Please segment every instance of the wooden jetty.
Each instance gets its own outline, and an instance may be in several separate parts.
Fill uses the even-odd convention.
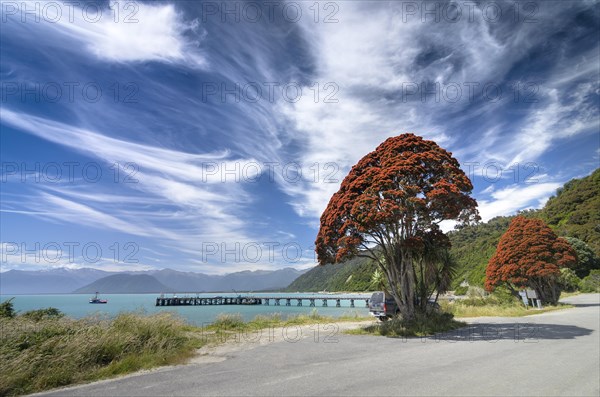
[[[195,297],[179,297],[175,296],[171,297],[166,297],[162,296],[156,298],[156,306],[194,306],[217,305],[263,305],[267,306],[272,304],[275,306],[292,306],[292,301],[297,306],[303,306],[305,302],[310,307],[315,307],[320,300],[322,307],[329,307],[328,301],[335,301],[335,307],[341,307],[341,300],[350,301],[350,307],[355,307],[355,301],[364,301],[366,307],[368,307],[369,298],[364,298],[353,296],[307,296],[305,297],[278,295],[269,296],[226,296],[204,297],[197,296]]]

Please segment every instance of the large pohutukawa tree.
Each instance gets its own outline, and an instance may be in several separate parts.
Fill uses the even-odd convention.
[[[527,288],[535,290],[539,299],[544,303],[557,304],[560,294],[560,285],[558,281],[561,268],[569,268],[575,266],[577,262],[577,257],[575,251],[565,239],[560,238],[540,219],[518,216],[512,220],[508,229],[500,239],[496,252],[489,262],[486,271],[486,290],[493,291],[497,286],[504,285],[518,298],[518,289]]]
[[[445,220],[455,220],[462,224],[479,220],[476,208],[476,201],[469,196],[473,185],[451,154],[433,142],[412,134],[403,134],[388,139],[358,162],[343,181],[338,192],[333,195],[320,220],[320,228],[316,241],[316,250],[320,264],[340,262],[353,256],[365,256],[373,259],[387,279],[390,291],[397,303],[404,318],[412,318],[417,309],[425,310],[427,299],[417,299],[417,292],[421,295],[426,295],[432,282],[442,287],[448,274],[440,264],[439,252],[449,246],[448,238],[439,230],[439,223]]]

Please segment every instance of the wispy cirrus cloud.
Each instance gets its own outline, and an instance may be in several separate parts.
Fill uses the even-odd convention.
[[[484,222],[497,216],[504,216],[514,214],[516,211],[528,208],[539,208],[543,206],[549,197],[553,195],[562,184],[560,183],[538,183],[523,187],[517,184],[493,191],[490,194],[491,199],[487,200],[478,200],[480,216]]]
[[[513,139],[509,147],[504,148],[504,154],[513,154],[508,163],[521,163],[528,160],[536,160],[551,147],[554,142],[566,139],[584,133],[598,133],[598,127],[600,123],[600,117],[595,101],[591,98],[599,93],[600,87],[597,83],[576,84],[572,92],[566,94],[554,88],[545,93],[546,105],[532,111],[523,123],[522,128]]]
[[[533,24],[514,20],[513,14],[494,23],[483,17],[481,5],[474,5],[472,18],[464,7],[462,19],[455,23],[402,14],[402,2],[337,2],[336,23],[315,23],[313,3],[294,3],[304,8],[300,22],[279,17],[252,22],[224,14],[202,15],[202,7],[192,2],[116,2],[117,10],[102,2],[102,17],[93,23],[81,17],[81,6],[74,4],[75,18],[54,23],[20,23],[20,15],[9,16],[2,33],[2,77],[18,88],[2,105],[3,144],[11,160],[33,162],[49,157],[45,145],[74,161],[96,160],[103,165],[135,163],[137,183],[115,185],[82,183],[5,185],[1,210],[10,218],[7,228],[20,229],[18,213],[86,232],[88,228],[144,237],[163,263],[174,257],[189,266],[219,273],[234,269],[308,265],[315,262],[310,250],[320,214],[352,165],[389,136],[409,131],[433,140],[453,152],[462,164],[494,161],[509,171],[510,161],[536,162],[540,167],[529,181],[508,172],[493,181],[481,174],[474,175],[475,193],[484,219],[539,205],[562,183],[597,166],[597,154],[585,159],[598,118],[597,41],[591,34],[597,24],[597,5],[592,2],[542,2]],[[300,241],[306,253],[301,262],[209,262],[198,258],[203,242],[234,243]],[[76,82],[75,99],[70,101],[65,92],[57,102],[35,103],[21,92],[50,83],[63,87]],[[249,178],[265,173],[265,163],[276,163],[279,167],[273,176],[252,184],[209,171],[215,163],[223,169],[245,168]],[[515,101],[513,87],[517,83],[537,86],[533,102]],[[79,93],[88,82],[102,87],[103,95],[96,103]],[[292,163],[300,165],[304,178],[293,181],[281,174],[281,166]],[[250,100],[238,91],[251,82],[263,88],[261,99]],[[286,100],[281,93],[286,83],[303,88],[297,101]],[[504,90],[501,100],[492,100],[481,91],[488,82]],[[135,101],[124,101],[113,89],[136,88]],[[558,164],[563,146],[575,142],[565,166]],[[463,92],[457,101],[447,98],[457,84]],[[132,17],[136,23],[114,23]],[[274,86],[274,100],[265,98]],[[473,99],[466,84],[474,84]],[[513,7],[512,2],[499,2],[500,6]],[[218,91],[207,96],[207,86]],[[262,170],[248,165],[263,164]]]
[[[104,229],[111,229],[134,235],[166,239],[176,246],[186,247],[192,252],[196,251],[203,241],[219,241],[240,242],[261,240],[244,217],[245,208],[253,201],[237,178],[222,179],[222,173],[208,174],[204,166],[218,164],[237,163],[238,167],[254,160],[231,158],[228,152],[193,154],[135,143],[106,136],[96,132],[3,108],[0,114],[4,123],[15,128],[109,164],[136,164],[140,171],[135,175],[136,183],[119,185],[121,196],[113,194],[112,186],[104,188],[100,185],[82,184],[78,186],[47,187],[42,184],[35,198],[8,199],[3,202],[5,211],[27,210],[31,215],[74,223],[86,218],[88,225]]]
[[[340,4],[340,18],[338,23],[318,25],[304,23],[304,35],[316,62],[314,79],[321,81],[332,81],[339,87],[335,102],[316,101],[306,98],[284,107],[282,111],[291,122],[302,150],[295,154],[305,163],[335,161],[339,167],[342,178],[352,165],[387,137],[406,132],[412,132],[434,140],[454,153],[461,162],[478,162],[499,161],[506,170],[514,163],[536,162],[550,149],[565,139],[596,131],[599,122],[596,97],[598,90],[593,64],[597,61],[597,48],[583,49],[578,57],[563,57],[561,44],[552,42],[561,61],[554,65],[520,71],[530,55],[547,46],[547,38],[557,27],[550,22],[560,16],[562,24],[568,25],[578,12],[586,12],[590,4],[572,5],[568,18],[564,8],[549,3],[540,8],[539,18],[533,24],[506,20],[490,22],[477,6],[472,18],[463,18],[456,23],[425,21],[418,15],[406,18],[400,4],[347,2]],[[339,185],[321,183],[302,186],[281,186],[292,197],[291,203],[301,216],[318,217]],[[498,212],[485,206],[492,203],[484,200],[482,213],[509,214],[547,195],[549,186],[542,184],[537,187],[519,186],[527,200],[516,199],[511,205],[496,195]],[[458,100],[451,100],[449,88],[458,86],[462,91]],[[485,89],[486,84],[502,93],[497,99]],[[364,18],[367,8],[371,17]]]
[[[194,67],[207,67],[206,59],[199,50],[197,39],[191,39],[185,34],[191,32],[197,38],[203,35],[197,19],[186,21],[183,14],[172,4],[156,4],[134,1],[114,2],[109,5],[84,6],[76,2],[54,2],[49,6],[40,2],[31,4],[12,2],[4,2],[3,8],[4,28],[9,29],[13,28],[22,29],[26,27],[54,32],[67,37],[72,41],[81,43],[88,52],[99,60],[118,63],[156,61],[170,63],[179,63]],[[30,24],[21,22],[28,17]]]

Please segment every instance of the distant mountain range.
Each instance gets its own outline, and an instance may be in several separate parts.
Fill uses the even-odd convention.
[[[29,271],[11,270],[0,274],[0,295],[56,293],[93,293],[97,291],[101,293],[206,292],[253,291],[284,289],[305,271],[288,268],[272,271],[245,271],[221,275],[209,275],[201,273],[183,272],[169,269],[141,272],[108,272],[89,268],[77,269],[58,268],[49,270]]]
[[[148,274],[114,274],[95,281],[72,292],[83,293],[92,294],[96,292],[109,293],[133,293],[174,292],[173,288],[166,286],[154,277]]]
[[[11,270],[6,272],[0,273],[0,294],[24,294],[47,293],[69,293],[90,283],[115,273],[88,268],[74,270],[65,268],[60,268],[48,270],[32,271]]]

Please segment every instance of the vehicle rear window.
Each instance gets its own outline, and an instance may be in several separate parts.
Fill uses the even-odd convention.
[[[370,299],[370,302],[374,304],[382,303],[384,300],[384,293],[382,292],[376,292],[374,293],[373,293]]]

